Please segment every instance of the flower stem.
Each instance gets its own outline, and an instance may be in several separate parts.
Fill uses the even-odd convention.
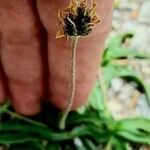
[[[14,118],[25,121],[26,122],[30,123],[34,125],[43,126],[41,127],[46,127],[46,125],[40,122],[38,122],[27,117],[25,117],[19,114],[12,111],[10,111],[8,107],[11,105],[7,102],[8,103],[6,103],[2,106],[0,106],[0,114],[1,114],[5,113],[9,115],[13,118]]]
[[[33,120],[23,116],[19,114],[8,110],[4,110],[5,113],[10,115],[11,117],[19,119],[32,124],[35,125],[45,127],[47,126],[44,124]]]
[[[71,75],[70,80],[69,84],[70,82],[70,86],[69,95],[68,104],[66,109],[63,114],[60,121],[59,127],[60,129],[64,129],[65,128],[65,124],[68,114],[71,109],[73,102],[75,93],[76,79],[76,53],[77,45],[79,37],[80,36],[75,36],[71,37],[71,56],[70,69]]]
[[[101,90],[103,99],[103,103],[105,110],[104,109],[104,114],[105,118],[110,119],[112,119],[112,117],[107,107],[108,96],[107,95],[107,89],[106,89],[103,77],[102,70],[102,66],[101,69],[99,67],[98,74],[98,78]]]

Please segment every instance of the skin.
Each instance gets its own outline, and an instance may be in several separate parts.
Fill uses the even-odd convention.
[[[3,103],[6,97],[11,97],[11,102],[16,110],[18,112],[25,115],[32,115],[38,113],[41,108],[41,99],[43,98],[47,99],[57,107],[61,109],[65,109],[67,104],[67,98],[69,93],[70,65],[70,49],[69,51],[70,44],[69,40],[63,39],[55,39],[56,33],[62,27],[57,25],[58,21],[57,10],[66,8],[69,0],[39,0],[35,1],[29,0],[0,0],[0,103]],[[89,35],[80,39],[77,49],[77,71],[76,88],[73,106],[72,105],[72,110],[79,107],[85,103],[96,80],[96,78],[100,61],[100,55],[103,49],[106,38],[111,29],[112,9],[113,0],[97,0],[97,5],[98,13],[101,17],[101,23],[97,24],[93,29],[93,32]]]

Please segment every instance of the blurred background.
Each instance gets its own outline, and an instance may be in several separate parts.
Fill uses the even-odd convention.
[[[113,20],[112,25],[113,29],[111,34],[110,37],[116,36],[116,35],[124,33],[130,33],[134,35],[133,38],[131,38],[127,39],[123,45],[125,47],[131,49],[133,49],[133,51],[140,51],[146,53],[150,52],[150,0],[115,0],[115,2],[113,14]],[[108,99],[109,99],[107,104],[114,118],[117,119],[132,118],[140,116],[147,118],[150,118],[150,108],[148,104],[148,100],[146,95],[142,92],[139,89],[137,83],[132,81],[128,81],[119,77],[115,77],[111,82],[111,85],[108,92]],[[143,81],[150,89],[150,59],[144,59],[128,58],[121,61],[121,65],[128,65],[128,67],[134,69],[138,76],[140,76]],[[150,147],[145,146],[141,146],[140,150],[150,150]]]
[[[116,0],[115,3],[113,15],[113,30],[110,36],[112,36],[124,33],[130,33],[134,35],[134,37],[126,40],[123,46],[129,48],[133,49],[133,51],[141,51],[146,53],[150,51],[150,0]],[[150,118],[150,107],[148,106],[147,99],[144,93],[140,92],[137,87],[136,83],[132,81],[131,82],[124,80],[120,78],[114,78],[111,82],[111,86],[108,93],[109,97],[108,105],[113,115],[116,119],[126,118],[129,117],[142,116],[148,118]],[[127,63],[129,67],[133,68],[136,72],[143,80],[146,84],[150,85],[150,60],[148,59],[143,59],[129,58],[119,63]]]

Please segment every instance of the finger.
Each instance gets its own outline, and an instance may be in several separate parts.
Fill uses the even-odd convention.
[[[39,112],[40,108],[40,99],[43,93],[43,83],[42,64],[41,57],[39,24],[36,13],[34,11],[33,6],[33,2],[29,0],[22,1],[18,0],[0,0],[0,31],[2,36],[1,39],[1,57],[4,70],[9,80],[9,86],[11,94],[13,104],[16,110],[20,113],[27,115],[31,115]]]
[[[56,33],[60,28],[60,27],[56,25],[58,21],[57,16],[57,10],[66,8],[68,5],[68,1],[54,0],[56,1],[42,0],[38,1],[38,8],[41,19],[48,33],[48,47],[49,69],[50,75],[49,81],[50,99],[53,104],[62,109],[66,107],[69,90],[69,82],[70,74],[69,70],[70,58],[70,49],[69,51],[70,43],[65,39],[55,39]],[[104,47],[105,40],[111,28],[112,10],[112,6],[113,0],[102,0],[98,2],[98,14],[101,16],[102,20],[93,30],[93,31],[90,35],[83,38],[79,40],[79,43],[77,49],[77,56],[76,67],[77,71],[76,76],[77,76],[76,83],[76,89],[75,93],[74,102],[72,109],[74,109],[84,104],[88,97],[96,79],[98,69],[100,60],[100,55],[101,51]]]
[[[3,80],[1,75],[1,71],[0,73],[0,104],[4,102],[6,94],[5,96],[5,93]]]
[[[1,64],[1,60],[0,62],[0,104],[1,104],[5,101],[6,95],[8,92],[6,92],[7,90],[7,80],[5,75],[4,74],[3,69]]]

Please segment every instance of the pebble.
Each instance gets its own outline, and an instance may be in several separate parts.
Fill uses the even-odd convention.
[[[125,1],[121,1],[120,4],[120,9],[128,11],[130,11],[138,8],[138,3],[136,3],[130,0],[123,0]]]
[[[139,149],[142,150],[150,150],[150,146],[143,146]]]
[[[112,90],[113,88],[114,92],[118,92],[122,89],[123,85],[124,84],[123,79],[119,78],[114,78],[111,82]]]
[[[149,20],[150,16],[150,11],[149,13],[150,9],[150,1],[149,0],[145,0],[142,5],[140,11],[140,16],[139,21],[142,22],[146,23],[150,23],[150,18]]]
[[[137,28],[135,35],[133,38],[131,45],[131,48],[137,49],[141,51],[149,51],[150,39],[150,28],[143,25],[139,25]]]
[[[114,97],[115,95],[114,91],[111,86],[108,91],[108,98],[110,98]],[[107,99],[109,100],[111,99]]]
[[[137,108],[140,112],[141,116],[145,117],[150,119],[150,108],[148,104],[146,96],[143,94],[139,97],[138,102],[138,104]]]
[[[119,10],[115,9],[113,12],[113,16],[114,20],[119,19],[121,18],[121,14]]]
[[[108,102],[107,106],[109,109],[111,113],[112,114],[113,114],[114,119],[119,119],[123,118],[124,111],[122,111],[127,109],[127,108],[124,104],[124,109],[122,109],[122,103],[121,103],[115,98],[110,98],[112,99]]]
[[[74,141],[75,145],[79,147],[82,147],[83,145],[82,141],[78,138],[75,138]]]
[[[118,95],[118,97],[120,100],[126,102],[124,103],[128,103],[129,102],[131,98],[133,93],[134,93],[135,88],[132,84],[128,83],[126,83]]]
[[[150,80],[149,76],[145,79],[145,83],[147,83],[147,85],[150,85]]]
[[[131,32],[135,33],[137,31],[138,25],[135,21],[131,20],[127,21],[123,24],[123,31],[126,32]]]
[[[146,75],[150,75],[150,63],[143,63],[145,64],[141,65],[141,69],[142,73]]]

